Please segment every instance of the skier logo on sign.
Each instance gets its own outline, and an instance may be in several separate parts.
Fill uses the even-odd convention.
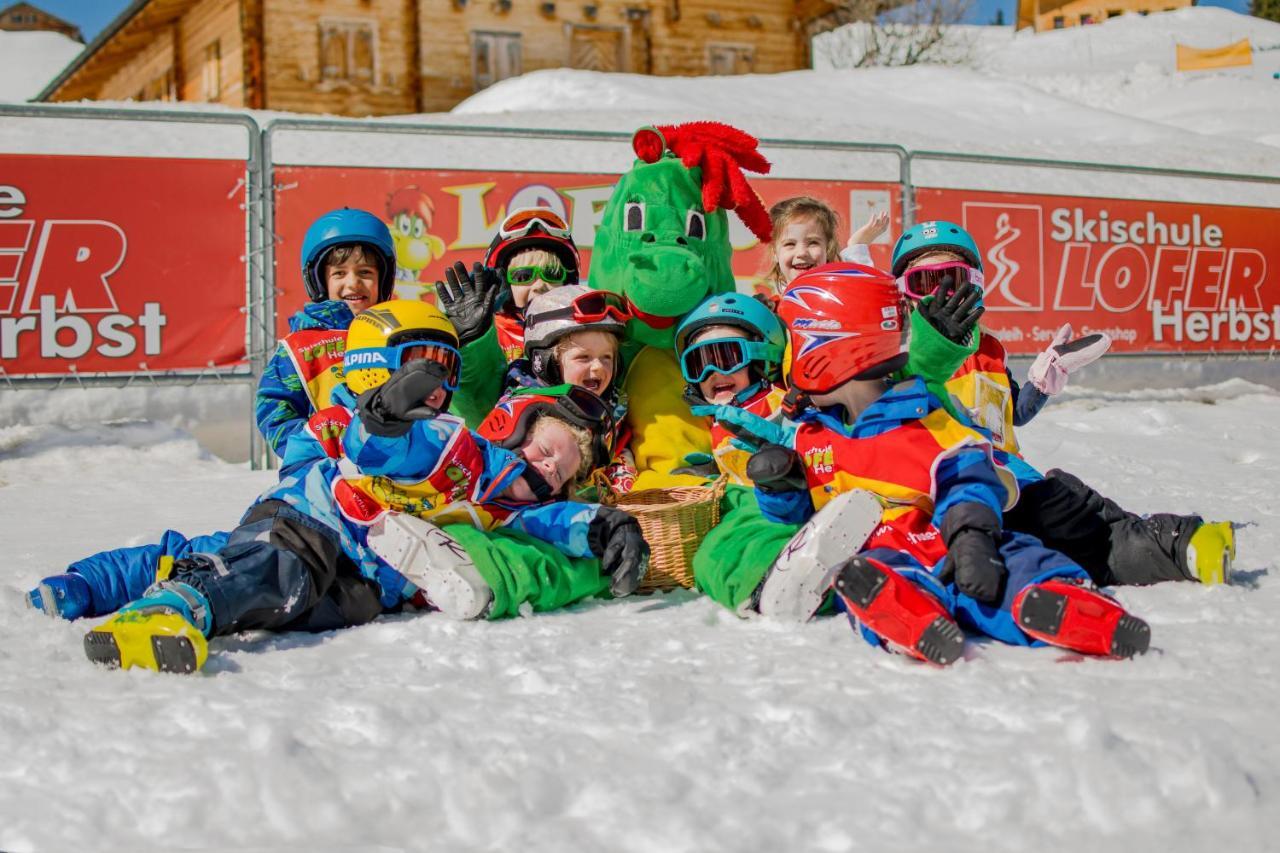
[[[989,311],[1015,311],[1040,310],[1044,309],[1043,282],[1043,212],[1040,206],[968,202],[963,206],[963,225],[979,246],[987,247],[983,257],[985,278],[984,304]]]

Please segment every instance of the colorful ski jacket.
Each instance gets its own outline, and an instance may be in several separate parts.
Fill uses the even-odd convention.
[[[407,512],[441,526],[462,523],[484,530],[510,528],[550,543],[570,557],[591,557],[587,529],[600,510],[597,504],[560,502],[543,504],[516,503],[499,497],[522,473],[526,463],[513,453],[488,442],[466,428],[461,419],[447,414],[415,423],[403,437],[389,438],[371,435],[354,413],[356,401],[344,384],[333,391],[335,406],[317,413],[291,440],[285,454],[285,470],[279,482],[258,498],[282,500],[336,532],[345,553],[359,566],[363,574],[382,585],[384,604],[391,606],[408,592],[406,579],[390,568],[367,545],[368,528],[387,511]],[[341,458],[332,458],[336,440],[340,442]]]
[[[729,477],[729,482],[736,485],[751,486],[752,482],[745,472],[751,453],[733,445],[734,435],[717,420],[711,419],[712,456],[721,474]],[[781,408],[785,390],[766,384],[737,407],[766,420],[776,422],[781,420]]]
[[[978,350],[964,361],[956,372],[946,383],[946,390],[965,411],[974,424],[990,434],[993,445],[997,450],[1016,455],[1020,453],[1014,428],[1028,423],[1044,406],[1048,397],[1030,384],[1020,387],[1007,367],[1007,353],[1000,341],[991,334],[979,332]]]
[[[312,413],[331,405],[333,389],[342,381],[342,366],[346,343],[346,332],[354,318],[351,308],[341,300],[307,304],[289,320],[290,333],[282,339],[259,381],[255,403],[255,415],[260,431],[277,455],[283,456],[288,438],[300,429]]]
[[[864,548],[887,547],[910,554],[926,567],[934,566],[946,555],[939,531],[946,513],[959,503],[983,503],[1000,517],[1005,506],[1011,506],[1017,494],[1017,482],[1011,473],[994,463],[990,442],[982,433],[954,418],[918,376],[891,387],[850,425],[829,413],[811,408],[799,417],[793,447],[803,458],[809,493],[773,493],[756,489],[761,512],[772,520],[793,523],[804,521],[837,495],[858,488],[874,493],[886,507],[881,524]]]
[[[497,332],[497,340],[507,364],[524,357],[524,340],[525,320],[523,311],[516,311],[510,305],[494,314],[494,326]]]

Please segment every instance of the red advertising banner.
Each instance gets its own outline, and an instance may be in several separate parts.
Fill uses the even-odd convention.
[[[276,277],[279,335],[287,332],[287,319],[305,300],[300,276],[302,239],[308,226],[321,213],[342,206],[361,208],[379,215],[391,228],[397,249],[398,297],[433,299],[432,285],[452,262],[481,260],[500,222],[508,211],[536,205],[554,208],[570,222],[589,277],[590,248],[617,175],[597,174],[437,171],[298,166],[275,168]],[[841,242],[847,239],[850,219],[859,226],[877,210],[888,210],[895,224],[901,221],[900,192],[897,183],[761,179],[751,181],[768,206],[790,196],[805,194],[820,198],[835,207],[844,224]],[[768,272],[769,254],[731,213],[729,217],[735,249],[733,267],[741,288],[747,291]],[[873,259],[887,267],[892,243],[885,241],[872,246]]]
[[[237,365],[245,356],[246,218],[243,207],[245,163],[238,161],[66,156],[0,155],[0,366],[7,375],[54,375],[207,369]]]
[[[984,254],[987,311],[981,322],[1013,353],[1039,353],[1062,323],[1071,322],[1078,332],[1105,331],[1114,339],[1113,353],[1271,351],[1280,339],[1280,210],[1214,205],[979,192],[956,190],[916,189],[917,221],[941,219],[962,223],[972,234]]]

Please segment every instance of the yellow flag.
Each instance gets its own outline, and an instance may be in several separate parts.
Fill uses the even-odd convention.
[[[1247,66],[1252,64],[1252,54],[1250,42],[1247,38],[1225,46],[1217,48],[1200,49],[1180,44],[1176,44],[1177,58],[1177,70],[1198,70],[1236,66]]]

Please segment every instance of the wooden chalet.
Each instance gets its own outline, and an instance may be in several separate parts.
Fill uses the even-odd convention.
[[[29,3],[19,2],[0,8],[0,30],[11,31],[48,31],[59,32],[79,42],[84,42],[80,29],[74,25]]]
[[[563,67],[663,75],[770,73],[808,67],[808,19],[801,19],[797,0],[739,0],[731,5],[712,0],[134,0],[36,100],[156,100],[216,102],[235,107],[357,116],[443,111],[498,80],[536,69]],[[802,0],[809,19],[829,10],[825,0]]]
[[[1019,0],[1017,29],[1032,28],[1038,31],[1067,28],[1095,23],[1127,13],[1146,15],[1153,12],[1173,11],[1195,5],[1195,0]]]

